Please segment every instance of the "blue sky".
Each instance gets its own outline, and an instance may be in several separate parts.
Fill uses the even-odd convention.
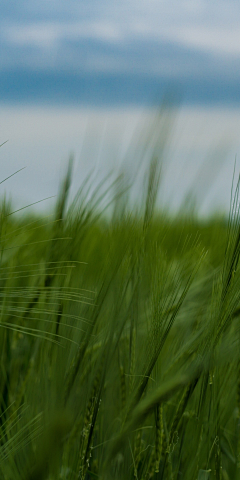
[[[174,0],[90,0],[78,1],[74,0],[12,1],[1,1],[0,36],[0,103],[61,104],[108,105],[131,104],[135,105],[150,104],[161,96],[166,87],[179,91],[185,103],[206,104],[240,104],[240,3],[234,0],[189,0],[184,1]]]

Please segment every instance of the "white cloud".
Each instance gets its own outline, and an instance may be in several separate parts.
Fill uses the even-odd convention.
[[[22,3],[22,11],[16,2],[17,11],[15,17],[12,9],[5,18],[2,11],[0,22],[1,52],[0,63],[1,69],[17,66],[44,69],[58,68],[62,70],[72,69],[96,72],[118,72],[127,73],[131,72],[156,74],[160,73],[177,75],[180,71],[188,75],[193,73],[197,75],[200,67],[202,72],[209,69],[209,55],[212,59],[212,68],[223,72],[234,70],[226,65],[240,57],[240,5],[237,1],[213,0],[182,0],[129,0],[115,1],[103,0],[100,5],[99,0],[77,2],[70,0],[67,5],[63,0],[57,2],[43,1],[39,10],[39,2],[34,1]],[[204,59],[199,64],[199,55],[203,55]]]
[[[20,46],[30,45],[40,47],[47,48],[55,43],[59,38],[59,34],[60,26],[50,23],[38,23],[40,24],[22,25],[9,25],[8,27],[2,28],[1,36],[6,42],[10,44],[14,44]]]
[[[190,1],[168,0],[124,0],[120,2],[114,2],[102,1],[100,7],[98,2],[92,1],[87,4],[81,1],[81,7],[70,1],[68,11],[64,10],[62,1],[52,9],[48,1],[42,7],[41,20],[36,21],[34,14],[34,2],[31,6],[32,21],[28,14],[27,20],[21,19],[6,20],[2,16],[1,35],[2,39],[11,44],[40,46],[45,49],[67,40],[93,39],[112,43],[137,40],[141,43],[147,40],[159,41],[166,40],[179,43],[191,47],[223,54],[227,53],[235,55],[240,53],[240,32],[239,28],[240,12],[240,4],[233,1],[227,3],[223,0],[217,2],[202,0]],[[35,6],[37,11],[39,6],[37,1]]]
[[[227,28],[229,27],[223,28],[200,26],[181,26],[174,28],[170,27],[157,32],[154,34],[159,38],[183,45],[183,46],[193,48],[201,51],[205,51],[217,54],[229,54],[235,56],[240,56],[240,32],[239,28],[233,29]]]
[[[108,43],[123,43],[128,41],[139,40],[140,44],[146,41],[167,41],[173,44],[176,43],[188,47],[210,52],[236,55],[240,55],[240,30],[238,26],[231,28],[227,26],[222,27],[202,25],[171,25],[165,26],[160,23],[157,27],[149,21],[143,19],[134,21],[129,25],[118,25],[114,22],[101,22],[93,21],[86,23],[79,22],[66,24],[50,22],[35,23],[30,25],[10,25],[1,28],[1,37],[6,43],[22,46],[35,46],[45,48],[53,47],[62,42],[70,40],[79,40],[83,39],[98,40]]]
[[[109,22],[92,21],[87,23],[80,22],[66,23],[62,22],[58,23],[54,22],[48,22],[34,23],[30,25],[22,25],[16,24],[2,27],[1,32],[2,39],[11,44],[22,46],[30,46],[30,45],[44,48],[48,48],[54,46],[58,43],[70,40],[93,39],[107,42],[124,41],[124,36],[119,27],[113,23]]]

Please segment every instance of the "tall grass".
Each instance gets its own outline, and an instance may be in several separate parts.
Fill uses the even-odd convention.
[[[120,178],[109,188],[104,183],[91,190],[91,177],[86,179],[72,203],[67,203],[73,165],[71,160],[56,203],[54,218],[11,215],[11,206],[4,200],[1,205],[0,330],[1,373],[0,378],[0,478],[5,480],[80,479],[133,479],[204,480],[211,479],[236,480],[240,478],[240,401],[239,256],[240,248],[238,194],[239,182],[234,196],[228,222],[218,217],[205,222],[182,214],[175,218],[155,210],[160,177],[159,163],[154,156],[148,168],[148,185],[144,191],[145,206],[141,213],[131,210],[119,189]],[[113,216],[103,214],[112,192]]]

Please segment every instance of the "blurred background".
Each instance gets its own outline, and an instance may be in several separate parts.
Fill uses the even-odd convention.
[[[74,181],[72,187],[72,195],[76,192],[90,169],[94,169],[95,182],[111,171],[117,173],[126,172],[130,179],[136,179],[135,196],[137,200],[140,182],[144,175],[144,164],[153,153],[159,156],[162,166],[162,180],[159,202],[176,212],[182,204],[191,203],[195,205],[200,215],[228,211],[235,159],[237,175],[239,170],[240,138],[240,5],[238,1],[172,0],[83,1],[44,0],[40,1],[6,0],[1,2],[0,31],[0,144],[8,140],[0,149],[1,164],[0,181],[23,167],[27,167],[1,185],[1,192],[13,198],[16,209],[56,194],[70,154],[74,155]],[[37,210],[46,210],[54,204],[55,198],[34,205]]]

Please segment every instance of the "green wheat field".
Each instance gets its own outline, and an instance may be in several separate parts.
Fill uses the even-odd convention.
[[[146,167],[145,184],[138,205],[134,207],[128,201],[129,190],[120,177],[111,183],[102,181],[93,189],[91,174],[84,180],[75,198],[69,201],[72,170],[71,160],[59,191],[54,213],[47,216],[14,211],[6,199],[1,201],[0,218],[1,259],[0,264],[0,347],[1,363],[0,386],[0,478],[4,480],[92,480],[149,480],[235,480],[240,479],[240,278],[238,266],[240,251],[239,181],[229,194],[230,208],[228,218],[215,215],[207,220],[200,220],[193,210],[181,210],[174,216],[156,207],[161,176],[160,163],[154,156]]]

